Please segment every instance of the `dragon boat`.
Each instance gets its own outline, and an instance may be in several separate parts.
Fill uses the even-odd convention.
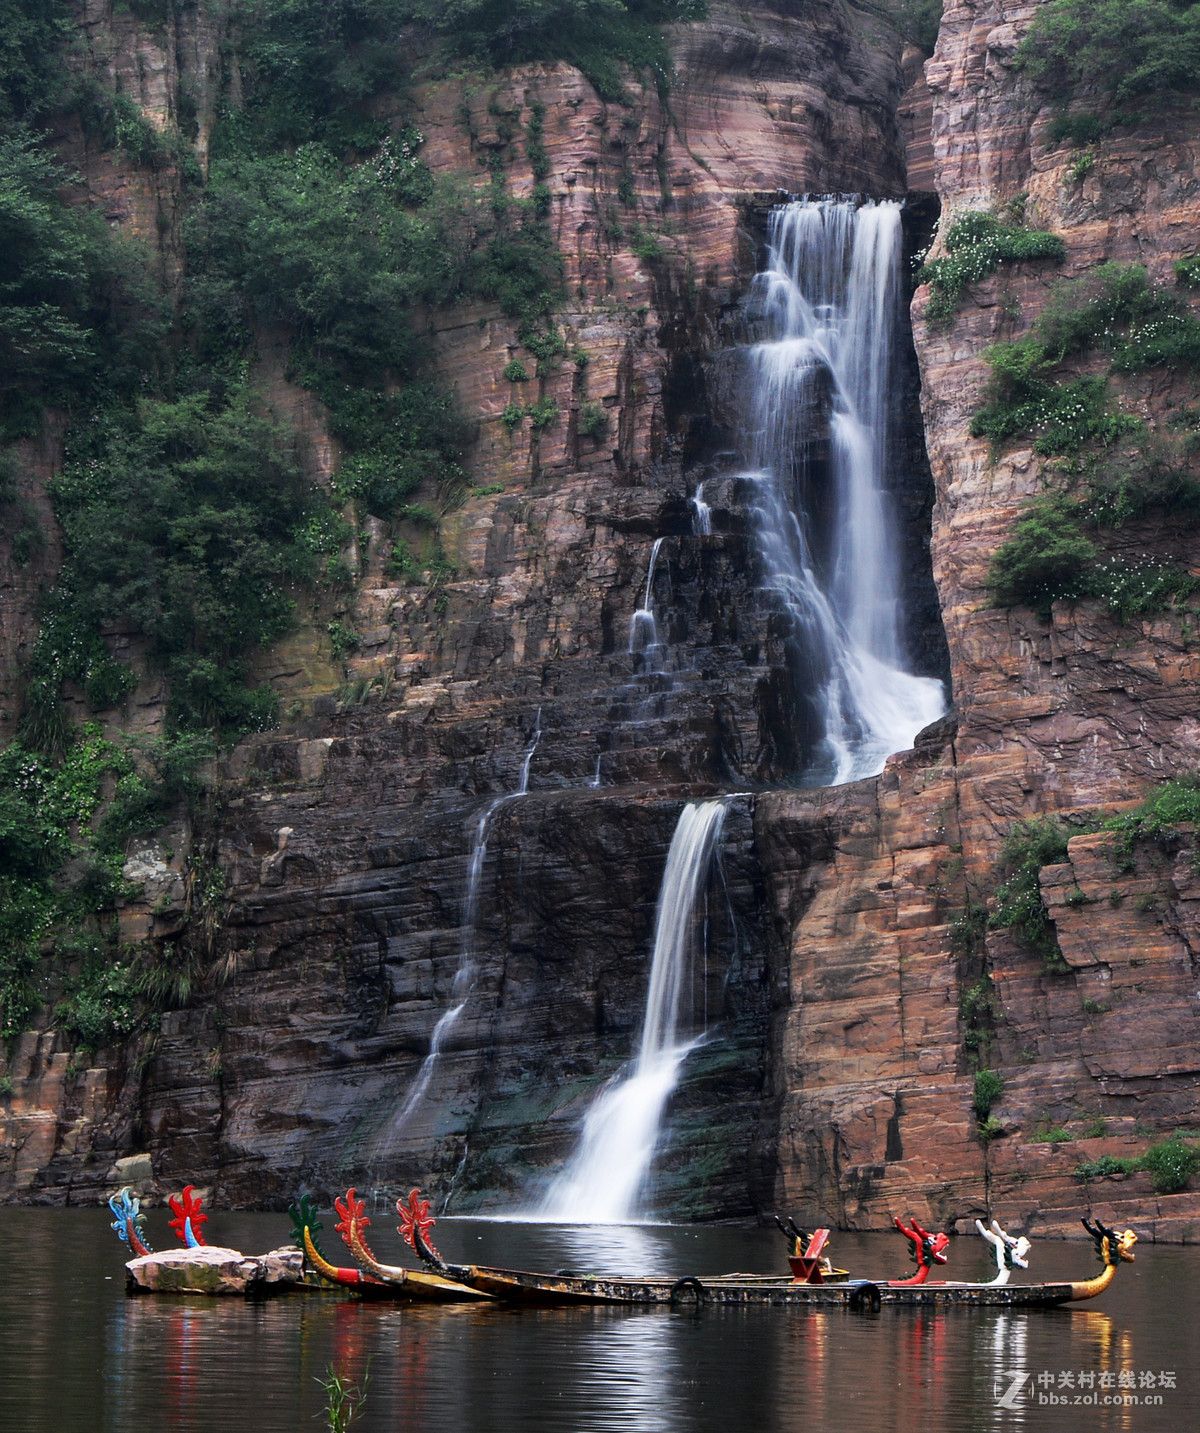
[[[334,1204],[340,1219],[335,1228],[362,1268],[349,1268],[333,1265],[322,1253],[315,1234],[322,1227],[308,1198],[303,1195],[291,1211],[296,1226],[293,1233],[307,1263],[326,1284],[348,1288],[367,1299],[392,1299],[403,1298],[439,1302],[476,1302],[489,1300],[490,1295],[449,1279],[438,1272],[414,1271],[380,1262],[370,1249],[364,1233],[371,1220],[365,1215],[365,1202],[358,1198],[353,1186]],[[431,1227],[433,1221],[428,1218],[428,1206],[413,1190],[409,1205],[397,1200],[397,1210],[401,1218],[400,1233],[415,1250],[411,1230],[414,1220],[424,1217]]]
[[[403,1231],[423,1264],[444,1278],[503,1302],[539,1305],[604,1304],[655,1305],[698,1304],[832,1306],[877,1310],[884,1304],[1050,1307],[1093,1298],[1110,1286],[1120,1262],[1133,1262],[1137,1234],[1083,1221],[1104,1269],[1090,1280],[1023,1284],[1009,1282],[1014,1268],[1026,1268],[1029,1240],[1011,1238],[994,1223],[992,1231],[979,1230],[995,1248],[998,1275],[990,1282],[957,1282],[929,1280],[933,1267],[946,1262],[947,1234],[932,1235],[915,1222],[893,1221],[909,1241],[916,1271],[906,1279],[853,1278],[843,1271],[823,1268],[821,1259],[830,1231],[820,1229],[810,1238],[791,1225],[793,1277],[737,1273],[705,1275],[630,1277],[561,1272],[549,1274],[471,1264],[461,1265],[444,1260],[428,1238],[433,1224],[428,1205],[413,1189],[407,1204],[414,1216]],[[357,1242],[351,1251],[363,1262]]]

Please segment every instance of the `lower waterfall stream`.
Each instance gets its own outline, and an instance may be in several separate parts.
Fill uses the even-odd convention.
[[[728,810],[726,798],[685,804],[672,838],[659,896],[648,992],[637,1055],[629,1072],[609,1084],[588,1109],[576,1154],[550,1187],[541,1207],[541,1218],[564,1222],[601,1223],[623,1222],[635,1216],[660,1132],[665,1105],[677,1081],[680,1067],[699,1037],[680,1036],[682,995],[691,964],[695,908]]]

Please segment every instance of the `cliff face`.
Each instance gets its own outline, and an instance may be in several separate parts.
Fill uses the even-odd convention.
[[[527,385],[562,416],[557,424],[508,428],[508,361],[533,364],[496,308],[469,305],[429,315],[440,369],[481,419],[470,471],[478,491],[441,526],[454,576],[434,588],[385,578],[386,533],[367,522],[360,537],[361,580],[345,616],[361,634],[358,651],[336,662],[320,623],[304,627],[261,660],[262,672],[284,694],[285,729],[244,742],[222,766],[223,811],[211,838],[226,888],[211,912],[215,962],[202,1000],[164,1017],[137,1059],[108,1051],[79,1071],[61,1035],[31,1032],[7,1066],[13,1082],[1,1190],[8,1198],[95,1199],[116,1157],[147,1148],[162,1181],[216,1182],[219,1199],[281,1203],[301,1183],[327,1189],[344,1177],[384,1188],[420,1181],[458,1209],[513,1203],[563,1160],[589,1096],[629,1057],[645,995],[654,905],[672,829],[683,799],[724,789],[772,788],[794,767],[784,639],[754,595],[759,580],[740,485],[718,477],[728,440],[723,366],[712,359],[737,333],[737,303],[757,260],[761,208],[780,190],[900,195],[906,189],[896,108],[902,84],[891,41],[876,42],[853,11],[713,5],[709,22],[679,29],[669,111],[650,88],[607,106],[565,65],[529,68],[490,82],[443,81],[415,95],[429,165],[441,172],[471,172],[496,155],[517,195],[534,188],[518,136],[543,103],[554,231],[565,260],[569,344],[589,355],[586,367],[565,363]],[[989,1211],[1033,1230],[1067,1232],[1081,1212],[1152,1223],[1158,1237],[1191,1237],[1196,1195],[1154,1196],[1145,1177],[1081,1187],[1069,1172],[1083,1159],[1134,1152],[1188,1120],[1200,1066],[1195,878],[1186,842],[1181,855],[1138,851],[1132,869],[1115,870],[1104,835],[1076,835],[1067,862],[1041,871],[1067,974],[1050,974],[1008,931],[963,937],[963,915],[994,893],[1000,844],[1015,821],[1036,814],[1129,804],[1162,776],[1196,765],[1197,660],[1182,613],[1118,622],[1091,604],[1057,605],[1051,621],[997,607],[985,583],[989,558],[1041,485],[1040,459],[969,436],[990,343],[1025,333],[1057,277],[1108,259],[1145,262],[1156,278],[1187,250],[1198,201],[1191,120],[1143,124],[1099,145],[1089,175],[1072,178],[1078,155],[1045,144],[1049,114],[1011,65],[1034,6],[948,4],[938,48],[900,107],[915,196],[937,192],[944,210],[997,207],[1025,193],[1029,220],[1062,236],[1063,269],[1012,265],[972,288],[952,324],[925,323],[926,290],[913,303],[935,504],[932,558],[957,709],[878,779],[828,791],[766,790],[734,801],[708,896],[710,963],[691,997],[696,1021],[715,1029],[677,1093],[660,1191],[677,1215],[743,1214],[786,1203],[800,1218],[879,1228],[901,1212],[939,1223]],[[180,881],[183,842],[167,832],[138,852],[143,901],[124,913],[128,938],[170,939],[188,899]],[[475,970],[472,992],[423,1100],[398,1120],[466,951]],[[313,403],[282,379],[282,363],[264,350],[262,371],[273,400],[306,434],[319,476],[337,459]],[[657,671],[626,650],[656,537],[662,539],[653,592],[667,652]],[[1180,393],[1159,372],[1122,381],[1123,403],[1152,420]],[[1004,1134],[985,1142],[972,1106],[974,1067],[999,1070],[1005,1079],[993,1112]],[[492,808],[474,918],[465,924],[467,869],[483,817]],[[929,526],[919,478],[906,498],[914,570]],[[931,671],[941,670],[937,613],[916,613]],[[713,534],[696,533],[689,493],[705,477]],[[607,433],[591,438],[579,425],[584,404],[602,404]],[[1200,560],[1186,533],[1171,534],[1171,551],[1194,567]],[[1164,550],[1162,533],[1135,528],[1123,540]],[[970,1000],[983,975],[992,981],[983,1012]]]
[[[587,1100],[630,1054],[643,1007],[658,883],[684,798],[778,780],[793,766],[784,635],[756,599],[756,562],[739,485],[710,481],[715,532],[699,537],[689,496],[721,438],[706,363],[735,332],[739,294],[756,265],[762,207],[781,190],[903,192],[903,158],[893,114],[902,79],[894,56],[837,7],[714,7],[710,21],[677,32],[670,106],[631,80],[628,105],[604,104],[576,71],[560,65],[418,87],[414,117],[434,173],[502,172],[511,194],[529,195],[535,181],[522,138],[542,104],[552,224],[566,267],[561,325],[588,362],[548,365],[517,397],[557,404],[558,423],[505,425],[510,358],[536,366],[499,308],[475,303],[429,314],[437,364],[481,423],[468,466],[477,492],[440,524],[452,576],[430,588],[385,577],[388,534],[368,519],[353,555],[363,575],[345,613],[361,640],[345,664],[334,659],[320,617],[261,658],[261,672],[283,695],[285,730],[243,743],[220,769],[223,812],[210,837],[225,893],[209,911],[214,962],[204,998],[168,1014],[139,1059],[111,1051],[80,1072],[61,1036],[31,1031],[14,1048],[6,1191],[11,1197],[96,1198],[116,1157],[145,1146],[161,1180],[216,1181],[223,1200],[281,1202],[304,1181],[325,1188],[354,1173],[384,1186],[419,1180],[462,1207],[524,1198],[569,1151]],[[786,992],[782,943],[765,899],[748,799],[735,803],[707,898],[710,957],[692,995],[694,1021],[721,1034],[691,1058],[664,1159],[663,1198],[679,1213],[747,1212],[770,1201],[774,1178],[773,1023]],[[179,832],[137,844],[129,871],[145,889],[122,913],[122,936],[162,944],[197,910],[179,873],[187,851]],[[305,433],[318,480],[338,457],[310,400],[284,380],[281,355],[263,340],[260,373],[271,403]],[[397,1119],[467,956],[475,972],[467,1005],[411,1119]],[[627,650],[655,539],[663,538],[653,590],[665,656],[654,663]],[[491,807],[473,923],[466,920],[466,870]],[[608,431],[590,438],[578,426],[583,404],[602,406]],[[153,40],[111,32],[113,51],[141,53]],[[162,123],[174,100],[133,90]],[[534,741],[527,796],[511,796]],[[909,502],[918,547],[923,498]],[[163,55],[141,69],[170,76]],[[174,57],[197,48],[174,37]]]
[[[1042,868],[1040,882],[1068,971],[1053,975],[1006,930],[956,942],[953,921],[995,891],[998,848],[1015,821],[1042,813],[1120,809],[1161,779],[1196,767],[1197,662],[1187,612],[1119,620],[1092,603],[1057,603],[1049,623],[1025,609],[993,606],[987,567],[1026,499],[1056,481],[1026,441],[997,452],[968,431],[988,373],[984,349],[1027,333],[1056,283],[1104,261],[1145,263],[1154,281],[1171,282],[1171,263],[1192,249],[1197,188],[1195,124],[1180,114],[1117,131],[1096,146],[1094,168],[1078,178],[1079,151],[1047,142],[1051,113],[1012,64],[1036,6],[949,3],[925,78],[932,97],[933,176],[945,216],[976,207],[999,212],[1023,194],[1028,223],[1065,239],[1066,263],[1012,265],[970,288],[954,322],[941,328],[925,322],[926,289],[913,302],[927,443],[937,489],[931,550],[952,662],[957,722],[915,756],[894,757],[880,783],[809,797],[764,797],[757,813],[779,897],[803,909],[791,937],[791,1004],[783,1043],[781,1173],[788,1199],[841,1222],[877,1225],[904,1207],[960,1222],[986,1207],[1026,1229],[1068,1232],[1081,1213],[1140,1222],[1161,1238],[1194,1238],[1200,1206],[1194,1193],[1155,1196],[1145,1175],[1079,1185],[1070,1171],[1105,1154],[1132,1156],[1192,1118],[1200,1061],[1197,928],[1192,907],[1191,837],[1178,855],[1145,850],[1124,870],[1107,835],[1076,835],[1066,863]],[[1186,396],[1187,382],[1160,369],[1112,383],[1121,407],[1157,425]],[[1121,530],[1117,550],[1147,550],[1197,570],[1200,548],[1188,529],[1159,518]],[[1005,1090],[991,1112],[1002,1133],[984,1143],[972,1107],[974,1065],[999,1070]],[[992,981],[984,1032],[972,1027],[970,991],[981,975]],[[911,124],[927,101],[917,85],[901,111]],[[799,885],[790,872],[817,853]]]

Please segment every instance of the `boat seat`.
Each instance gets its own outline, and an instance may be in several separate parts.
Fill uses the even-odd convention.
[[[811,1237],[803,1255],[796,1254],[788,1259],[793,1273],[793,1281],[797,1283],[820,1284],[824,1282],[822,1275],[822,1252],[830,1237],[830,1229],[817,1229]]]

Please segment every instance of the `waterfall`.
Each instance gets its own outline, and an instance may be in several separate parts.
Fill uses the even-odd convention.
[[[647,999],[637,1053],[632,1066],[611,1082],[587,1111],[576,1153],[546,1193],[540,1217],[574,1223],[613,1223],[635,1216],[659,1136],[663,1114],[683,1061],[698,1039],[680,1032],[681,999],[691,964],[694,910],[725,818],[727,803],[720,799],[686,804],[673,834],[659,895]]]
[[[658,647],[658,637],[653,605],[653,586],[656,566],[663,540],[661,536],[654,541],[649,562],[642,606],[633,613],[630,624],[628,649],[630,653],[649,652]]]
[[[807,777],[813,784],[837,784],[878,773],[890,753],[908,748],[919,730],[943,714],[945,699],[941,682],[909,672],[905,647],[896,513],[887,490],[891,419],[893,340],[899,324],[901,244],[900,203],[826,200],[792,202],[771,212],[767,267],[754,280],[750,311],[761,339],[746,350],[749,378],[745,445],[753,470],[743,475],[757,491],[755,518],[768,588],[776,593],[791,616],[803,706],[818,752]]]
[[[497,796],[485,807],[476,824],[468,866],[459,962],[451,989],[451,1003],[436,1022],[430,1040],[430,1047],[403,1105],[390,1124],[390,1133],[395,1134],[407,1121],[426,1093],[436,1065],[451,1032],[465,1008],[475,978],[475,932],[479,892],[486,855],[489,833],[495,816],[503,806],[527,794],[531,763],[541,737],[541,708],[538,708],[533,736],[525,752],[516,791]]]
[[[694,510],[695,520],[695,531],[697,535],[707,536],[712,534],[711,507],[705,501],[703,495],[704,484],[702,480],[697,486],[691,499],[691,504]]]

